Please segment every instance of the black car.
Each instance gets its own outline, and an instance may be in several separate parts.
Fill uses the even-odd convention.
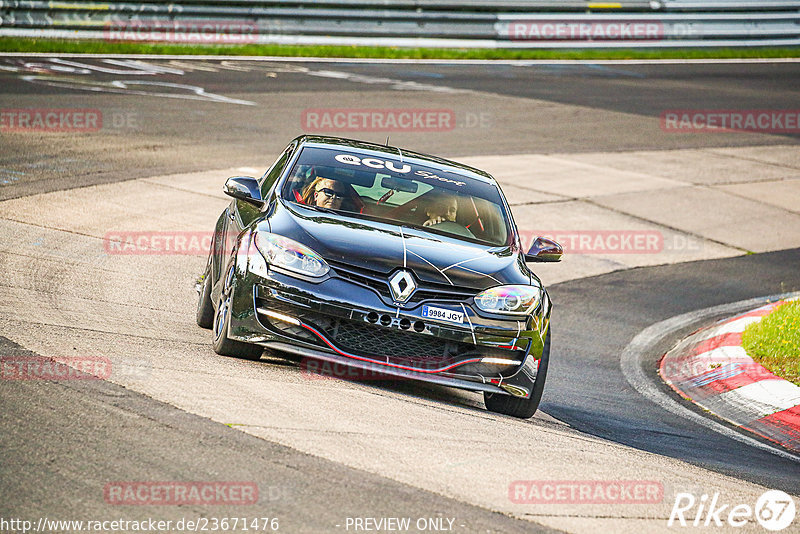
[[[539,237],[526,255],[507,203],[496,181],[485,172],[454,162],[393,147],[333,137],[302,136],[292,141],[262,178],[234,177],[227,180],[224,191],[234,199],[217,221],[207,267],[198,285],[197,324],[213,331],[213,350],[224,355],[258,360],[266,347],[300,358],[311,358],[396,378],[415,379],[481,392],[490,411],[526,418],[536,412],[543,390],[549,358],[551,302],[539,279],[527,268],[526,261],[559,261],[562,251],[558,244]]]

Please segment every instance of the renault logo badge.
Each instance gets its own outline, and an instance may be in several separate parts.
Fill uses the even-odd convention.
[[[393,274],[389,279],[389,284],[394,302],[403,303],[407,301],[416,289],[417,287],[413,277],[408,271],[400,270]]]

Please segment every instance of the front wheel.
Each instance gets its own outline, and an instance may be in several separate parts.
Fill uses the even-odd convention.
[[[199,326],[206,329],[211,329],[214,321],[214,311],[211,299],[211,276],[210,269],[208,269],[201,283],[202,285],[199,294],[196,315],[196,321]]]
[[[230,321],[232,296],[224,289],[214,315],[213,324],[213,348],[216,353],[225,356],[230,356],[250,360],[259,360],[264,350],[260,346],[229,339],[227,335]]]
[[[532,417],[538,408],[543,392],[548,367],[550,348],[550,328],[545,338],[542,355],[533,389],[529,398],[523,398],[502,394],[484,392],[484,401],[488,411],[525,419]]]

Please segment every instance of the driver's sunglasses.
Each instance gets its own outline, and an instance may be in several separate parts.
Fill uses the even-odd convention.
[[[343,199],[344,195],[329,188],[322,188],[315,191],[320,192],[321,192],[325,194],[329,199]]]

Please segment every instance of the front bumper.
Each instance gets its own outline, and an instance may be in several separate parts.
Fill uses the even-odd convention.
[[[429,302],[423,303],[465,313],[463,325],[422,317],[422,303],[407,309],[387,306],[374,290],[334,275],[321,282],[311,282],[270,269],[270,277],[262,278],[247,271],[245,258],[240,258],[234,270],[229,338],[392,377],[419,380],[470,390],[529,397],[533,389],[542,355],[545,334],[549,326],[550,303],[547,293],[534,314],[514,320],[491,318],[477,313],[468,302]]]

